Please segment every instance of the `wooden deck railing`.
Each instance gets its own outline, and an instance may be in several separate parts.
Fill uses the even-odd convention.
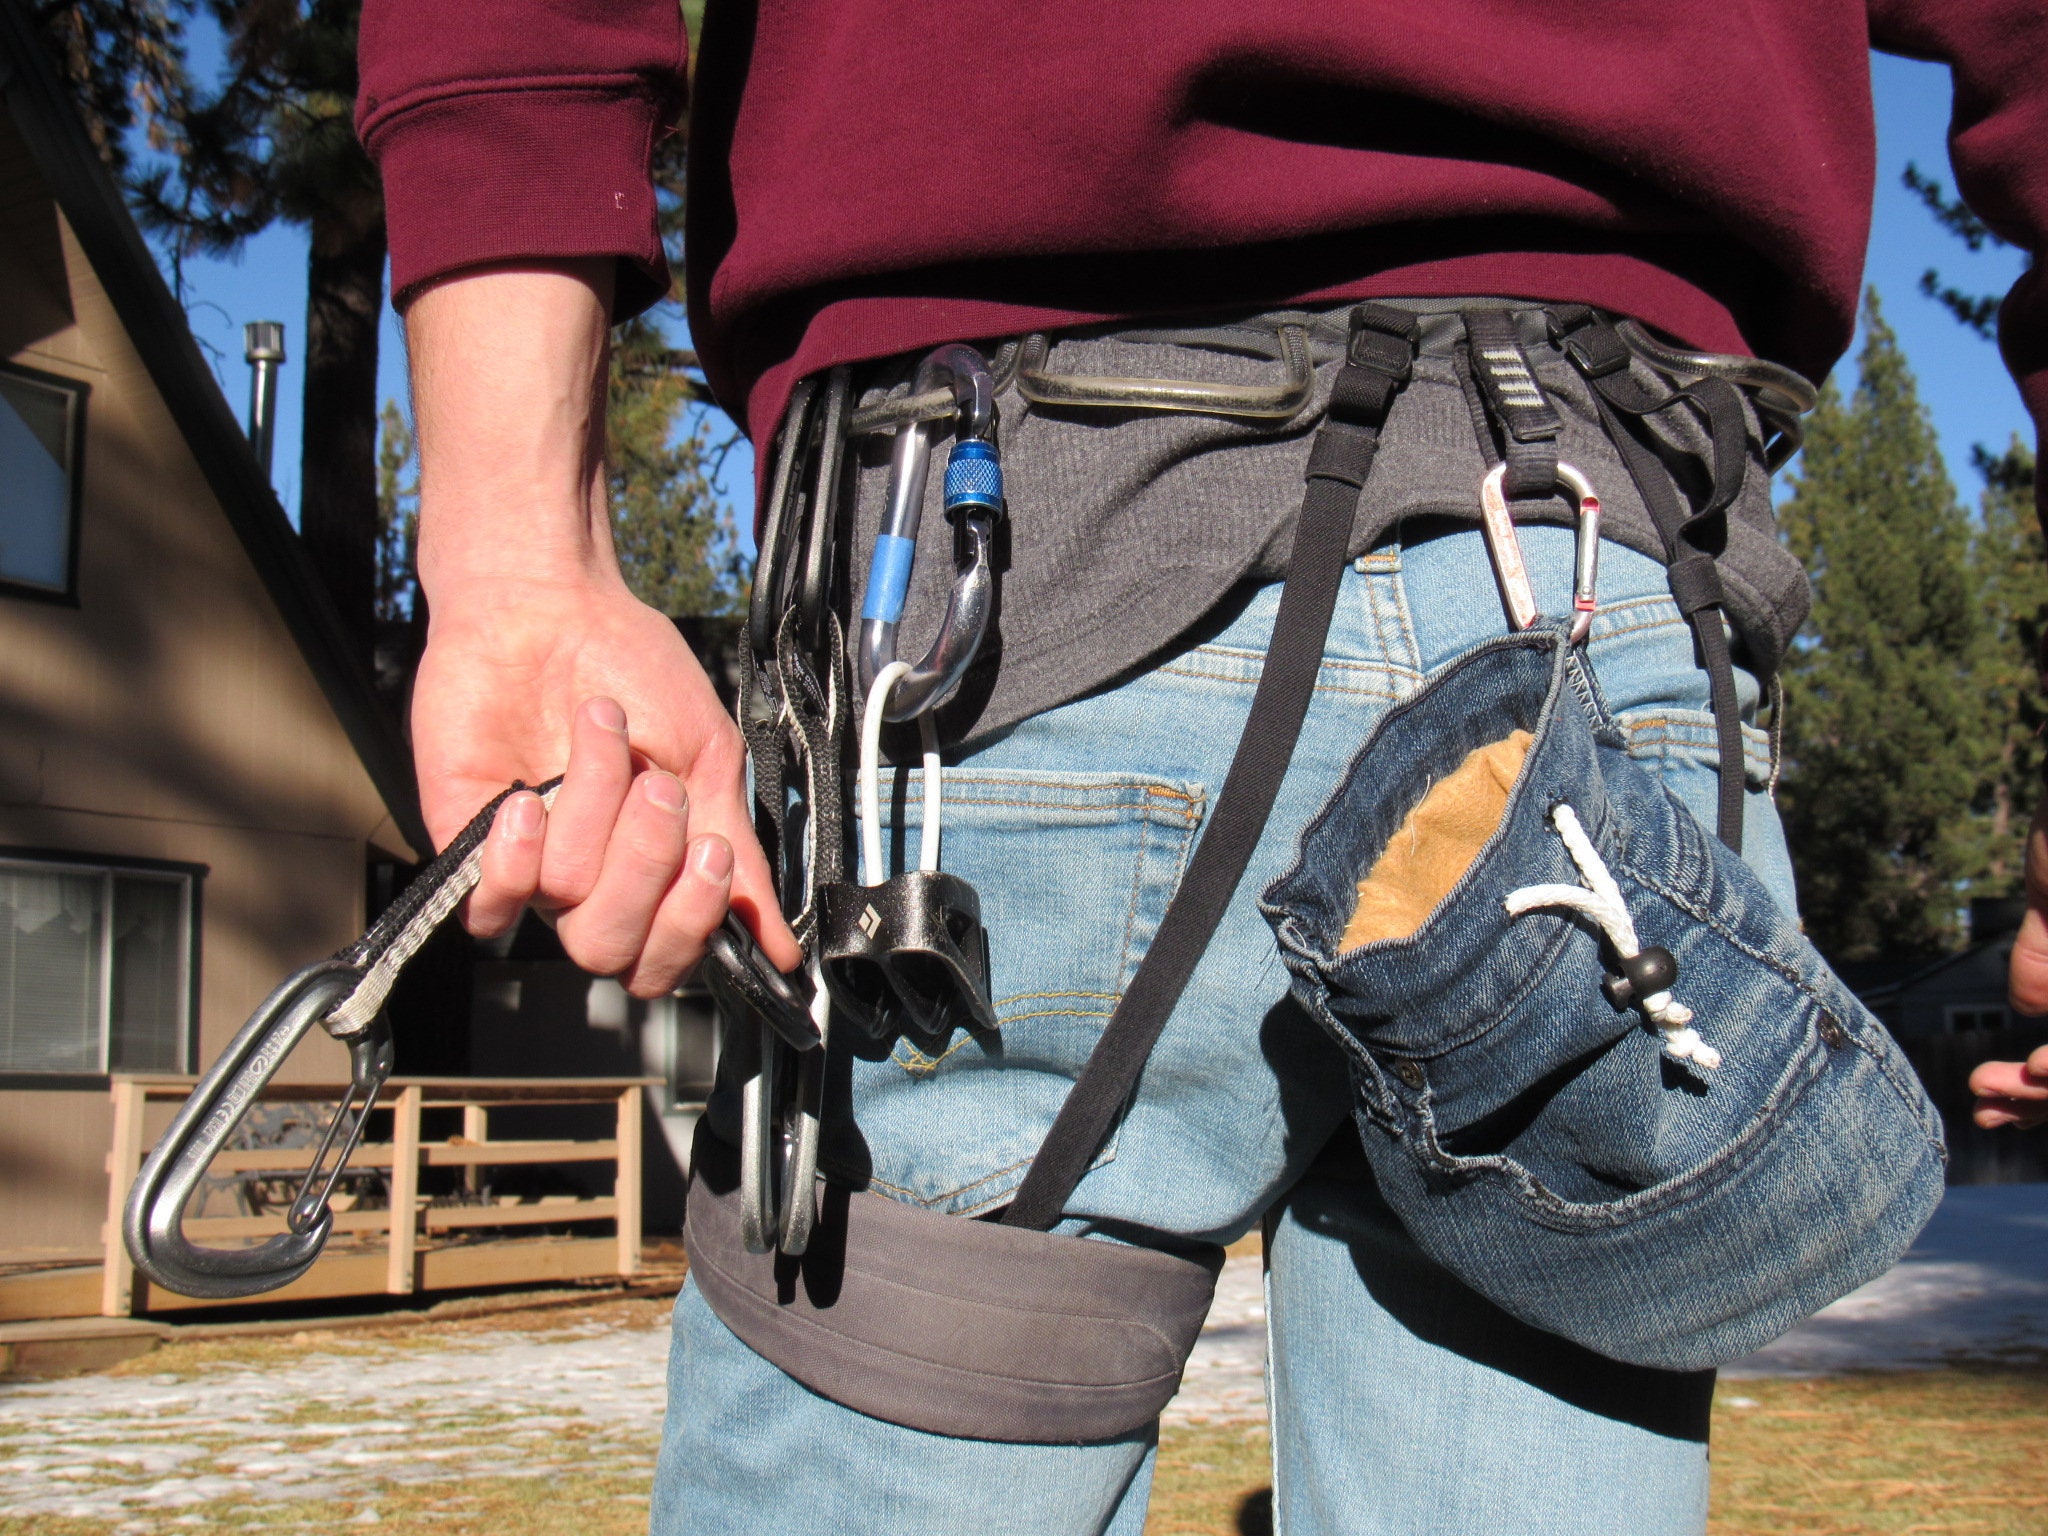
[[[389,1208],[336,1212],[335,1234],[384,1234],[382,1247],[334,1244],[305,1276],[263,1299],[288,1300],[635,1275],[641,1258],[642,1089],[659,1081],[651,1078],[475,1079],[393,1077],[386,1085],[377,1116],[390,1115],[390,1140],[359,1145],[351,1169],[389,1169]],[[183,1102],[195,1083],[190,1077],[115,1076],[111,1088],[114,1112],[100,1311],[105,1316],[215,1304],[154,1289],[136,1275],[121,1238],[121,1213],[148,1146],[149,1105]],[[468,1191],[479,1190],[478,1171],[489,1166],[610,1162],[616,1175],[611,1196],[548,1195],[526,1203],[435,1205],[420,1196],[421,1169],[461,1167]],[[488,1118],[493,1108],[581,1104],[614,1107],[614,1135],[590,1140],[490,1139]],[[310,1147],[227,1150],[212,1163],[213,1174],[260,1173],[288,1176],[308,1168],[315,1148]],[[184,1230],[198,1244],[263,1237],[285,1231],[283,1211],[253,1215],[187,1217]],[[613,1222],[615,1237],[515,1242],[519,1228],[597,1220]],[[340,1084],[271,1084],[259,1100],[333,1106],[343,1090]],[[462,1132],[444,1140],[422,1140],[422,1119],[427,1111],[461,1110]],[[505,1241],[435,1243],[441,1234],[503,1228]]]

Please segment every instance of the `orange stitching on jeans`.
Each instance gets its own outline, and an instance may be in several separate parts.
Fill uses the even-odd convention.
[[[926,1199],[907,1187],[894,1184],[870,1174],[868,1182],[870,1186],[905,1196],[909,1202],[928,1208],[995,1180],[1000,1179],[1028,1165],[1033,1159],[1026,1157],[950,1190]]]
[[[1131,893],[1115,975],[1120,985],[1129,958],[1132,933],[1143,887],[1145,858],[1149,847],[1150,822],[1144,824],[1135,862]]]
[[[999,1010],[1012,1004],[1025,1001],[1077,999],[1098,1000],[1116,1002],[1121,994],[1092,992],[1039,992],[1013,995],[999,1000],[993,1005]]]

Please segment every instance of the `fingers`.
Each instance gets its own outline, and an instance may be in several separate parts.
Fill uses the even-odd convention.
[[[730,900],[734,863],[733,850],[721,836],[709,835],[691,840],[680,874],[665,895],[635,962],[620,977],[628,993],[650,999],[671,992],[703,956],[707,937],[722,921]]]
[[[1974,1121],[1987,1129],[2010,1125],[2026,1128],[2048,1122],[2048,1046],[2034,1052],[2028,1062],[1988,1061],[1980,1064],[1972,1073],[1968,1085],[1979,1101],[1973,1112]]]
[[[725,761],[706,753],[691,776],[693,803],[691,834],[712,834],[724,840],[733,861],[728,889],[729,903],[756,936],[771,963],[788,972],[802,962],[802,950],[784,920],[766,858],[755,836],[744,787],[743,757],[735,739]],[[704,936],[716,920],[698,935],[698,949]]]
[[[624,709],[610,698],[587,700],[572,718],[569,761],[549,815],[538,890],[541,903],[555,908],[572,908],[591,896],[601,876],[613,834],[634,783],[634,768]]]
[[[632,780],[599,856],[596,878],[582,898],[563,910],[557,921],[557,933],[570,957],[585,969],[604,975],[630,974],[648,946],[655,918],[683,866],[687,825],[686,797],[680,779],[655,769]],[[552,895],[544,872],[543,895]]]
[[[2027,839],[2024,862],[2027,909],[2015,939],[2009,966],[2009,997],[2015,1012],[2026,1015],[2048,1014],[2048,796],[2036,808]]]
[[[465,921],[469,932],[480,938],[497,937],[513,925],[539,886],[546,815],[544,804],[538,794],[529,792],[512,795],[501,804],[483,848],[479,883],[468,899]]]
[[[653,998],[672,990],[702,957],[706,940],[738,893],[743,917],[759,931],[770,959],[787,969],[801,962],[801,951],[782,920],[765,858],[753,836],[744,792],[743,755],[736,735],[713,737],[691,766],[689,785],[659,768],[636,773],[623,711],[613,700],[599,698],[582,705],[572,720],[569,764],[551,810],[532,794],[508,796],[484,845],[480,880],[467,905],[469,931],[485,938],[507,931],[528,903],[551,916],[568,957],[592,973],[618,976],[633,995]]]

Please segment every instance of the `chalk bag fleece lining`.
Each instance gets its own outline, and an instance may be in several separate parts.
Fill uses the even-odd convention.
[[[1001,1442],[1065,1442],[1110,1439],[1147,1425],[1172,1397],[1212,1296],[1223,1255],[1213,1246],[1179,1254],[1051,1233],[1075,1187],[1101,1146],[1231,898],[1261,836],[1313,694],[1359,502],[1391,403],[1410,376],[1419,330],[1413,315],[1368,303],[1353,310],[1348,351],[1309,456],[1306,491],[1276,622],[1251,709],[1212,816],[1155,938],[1001,1221],[969,1220],[829,1185],[805,1255],[749,1254],[739,1236],[738,1155],[699,1124],[684,1236],[698,1286],[715,1313],[745,1343],[806,1386],[857,1411],[914,1429]]]

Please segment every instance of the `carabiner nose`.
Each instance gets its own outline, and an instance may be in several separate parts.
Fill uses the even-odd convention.
[[[910,719],[941,702],[960,681],[981,643],[993,605],[992,538],[1003,503],[1002,475],[991,433],[994,425],[994,380],[986,362],[972,347],[952,343],[926,356],[916,372],[912,390],[920,394],[950,383],[956,402],[957,437],[946,466],[944,504],[948,517],[957,519],[964,547],[945,615],[927,653],[893,688],[885,713],[890,722]],[[941,424],[912,422],[897,429],[888,500],[875,547],[863,609],[857,668],[860,691],[865,696],[876,676],[897,659],[898,631],[915,554],[933,436]]]
[[[1490,557],[1509,620],[1518,631],[1532,627],[1541,617],[1504,493],[1505,464],[1492,467],[1481,485],[1481,522]],[[1596,606],[1601,505],[1585,476],[1569,463],[1556,465],[1557,484],[1571,495],[1577,505],[1571,642],[1582,645],[1588,637]]]

